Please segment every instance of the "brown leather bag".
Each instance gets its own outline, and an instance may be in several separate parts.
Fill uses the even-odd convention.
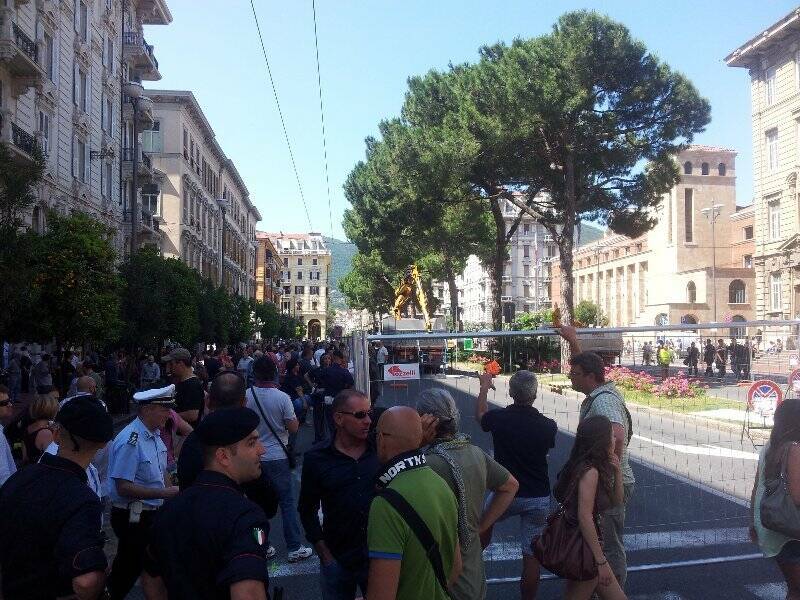
[[[571,483],[564,501],[555,512],[548,517],[546,525],[541,535],[535,537],[531,544],[532,551],[541,565],[554,574],[565,579],[581,581],[592,580],[598,576],[598,570],[592,551],[582,535],[577,517],[577,484],[580,478],[576,476]]]

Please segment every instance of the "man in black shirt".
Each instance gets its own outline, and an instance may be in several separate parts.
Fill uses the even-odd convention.
[[[188,350],[181,348],[175,348],[161,359],[166,365],[168,371],[171,375],[175,386],[175,392],[176,412],[193,427],[197,426],[203,409],[205,396],[202,382],[193,372],[191,355]]]
[[[209,353],[206,354],[207,358],[204,363],[209,377],[209,381],[213,381],[216,376],[222,369],[222,365],[220,359],[219,361],[220,349],[213,350],[213,354]]]
[[[532,553],[531,544],[532,538],[542,532],[550,506],[550,488],[547,458],[548,451],[555,446],[556,422],[542,415],[533,405],[538,389],[538,382],[534,373],[526,370],[520,370],[512,376],[509,382],[509,393],[514,403],[503,409],[489,411],[487,400],[488,391],[494,388],[491,375],[487,373],[480,375],[480,388],[476,408],[476,418],[483,430],[492,433],[494,448],[494,458],[519,481],[519,489],[516,497],[505,513],[498,521],[515,516],[520,516],[520,541],[523,557],[523,571],[521,579],[521,600],[533,600],[537,593],[540,571],[540,565]]]
[[[39,463],[28,466],[10,477],[0,491],[0,562],[3,596],[8,599],[53,600],[58,597],[75,595],[80,598],[90,600],[100,597],[104,589],[107,563],[103,550],[104,538],[101,530],[102,506],[98,497],[87,485],[86,469],[95,455],[113,436],[113,421],[103,407],[93,396],[78,396],[61,408],[56,417],[55,440],[59,445],[58,455],[44,454]]]
[[[320,576],[323,598],[354,599],[357,585],[365,597],[368,574],[367,525],[370,504],[375,494],[375,482],[380,466],[376,451],[369,441],[371,418],[371,406],[369,398],[360,391],[349,389],[339,393],[331,406],[336,430],[335,436],[313,447],[304,456],[298,511],[308,540],[315,546],[321,562]],[[324,519],[321,526],[317,515],[321,505]]]
[[[332,437],[335,430],[335,426],[331,406],[333,400],[342,390],[354,388],[354,380],[352,375],[347,368],[347,361],[343,353],[339,351],[335,351],[332,356],[332,362],[330,367],[323,368],[319,375],[319,385],[324,391],[324,408],[325,420],[328,430],[328,437]]]

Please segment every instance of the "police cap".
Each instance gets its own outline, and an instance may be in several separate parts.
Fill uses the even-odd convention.
[[[82,395],[73,398],[62,406],[58,412],[55,420],[69,432],[74,435],[91,442],[108,443],[114,436],[112,419],[104,407],[93,395]]]
[[[251,409],[243,407],[219,409],[207,415],[198,425],[194,431],[203,446],[215,447],[228,446],[236,443],[244,439],[257,428],[259,421],[258,415]]]
[[[175,385],[171,384],[161,388],[157,388],[136,392],[133,396],[134,402],[141,406],[149,404],[154,404],[167,406],[171,408],[175,407]]]

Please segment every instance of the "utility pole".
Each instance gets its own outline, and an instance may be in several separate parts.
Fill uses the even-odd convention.
[[[716,251],[715,228],[715,224],[723,205],[719,204],[714,204],[709,208],[702,209],[701,211],[711,223],[712,229],[712,287],[713,309],[713,321],[717,323],[717,296],[716,273]]]

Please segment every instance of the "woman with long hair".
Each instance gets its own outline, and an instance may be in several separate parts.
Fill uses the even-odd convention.
[[[766,557],[775,559],[787,583],[787,600],[800,600],[800,541],[784,534],[764,527],[761,521],[760,509],[765,490],[765,482],[776,479],[785,468],[787,488],[792,499],[796,505],[800,505],[800,399],[787,399],[777,408],[774,415],[774,422],[769,441],[760,454],[757,473],[751,499],[751,539],[758,544]]]
[[[568,580],[564,597],[569,600],[588,600],[595,592],[604,600],[625,600],[626,596],[615,577],[602,550],[599,533],[598,520],[602,512],[623,502],[623,485],[620,461],[614,451],[615,442],[610,421],[605,416],[593,416],[582,421],[577,429],[575,442],[568,459],[561,471],[553,491],[555,497],[569,511],[576,514],[582,536],[592,551],[598,570],[598,576],[592,580],[582,581]]]
[[[53,440],[52,423],[59,408],[58,393],[55,389],[47,393],[37,395],[29,407],[29,421],[23,433],[23,464],[33,464],[37,462],[47,447]]]

